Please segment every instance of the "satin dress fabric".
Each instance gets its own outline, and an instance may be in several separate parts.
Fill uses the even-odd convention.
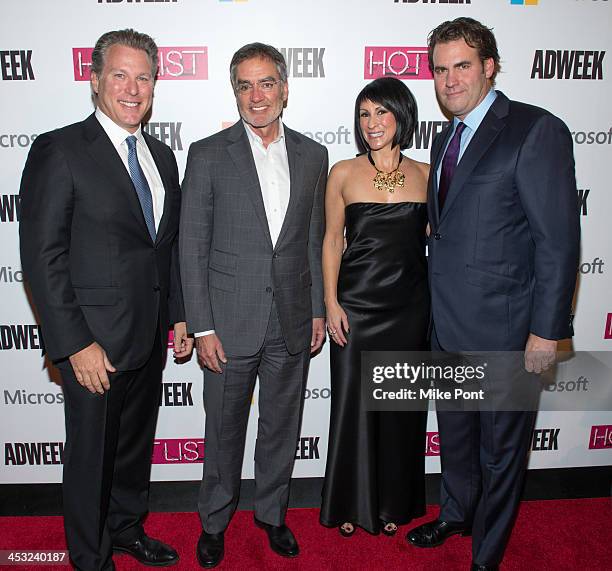
[[[324,526],[337,526],[348,521],[374,534],[380,531],[382,521],[404,524],[425,514],[424,454],[425,448],[426,412],[368,412],[360,394],[360,373],[361,351],[416,351],[428,349],[427,334],[429,315],[429,296],[425,247],[427,217],[426,204],[413,202],[394,203],[352,203],[345,208],[347,248],[342,258],[337,287],[339,302],[347,314],[349,323],[348,344],[343,348],[332,342],[330,349],[331,379],[331,408],[329,444],[320,520]]]

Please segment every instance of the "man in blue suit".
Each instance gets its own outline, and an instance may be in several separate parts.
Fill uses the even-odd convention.
[[[579,255],[579,219],[571,134],[561,120],[541,108],[510,100],[492,87],[500,66],[495,37],[487,27],[468,17],[442,23],[429,35],[429,60],[440,105],[453,117],[447,129],[438,136],[432,145],[428,200],[430,226],[429,265],[432,302],[432,349],[453,352],[524,352],[524,361],[496,380],[510,398],[518,380],[538,382],[537,376],[524,373],[539,373],[549,368],[555,358],[558,340],[572,336],[570,316]],[[454,534],[473,535],[472,570],[498,569],[509,537],[519,501],[537,402],[537,394],[531,410],[438,411],[442,472],[441,509],[438,519],[410,531],[407,540],[418,547],[435,547]]]

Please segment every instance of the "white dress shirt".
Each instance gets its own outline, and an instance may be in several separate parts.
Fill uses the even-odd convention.
[[[288,207],[290,195],[290,176],[283,124],[279,117],[278,122],[279,127],[276,139],[269,144],[266,149],[260,136],[254,133],[249,125],[243,121],[244,126],[248,137],[252,152],[260,185],[268,225],[273,246],[276,245]],[[193,336],[198,337],[213,334],[215,329],[202,332],[196,332]]]
[[[288,160],[285,142],[284,129],[282,121],[278,119],[278,136],[266,148],[260,136],[254,133],[249,125],[243,122],[246,130],[253,155],[262,194],[263,201],[273,246],[278,239],[288,206],[290,194],[290,177]]]
[[[128,150],[126,139],[129,135],[134,135],[138,141],[136,145],[138,160],[149,186],[152,196],[153,210],[156,231],[159,227],[159,224],[163,214],[165,192],[162,181],[152,156],[142,134],[140,126],[136,132],[131,133],[119,126],[106,115],[98,107],[95,112],[96,118],[110,139],[122,160],[129,176],[130,174],[128,163]]]

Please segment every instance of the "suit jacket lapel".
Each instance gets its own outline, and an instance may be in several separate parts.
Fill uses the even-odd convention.
[[[171,202],[169,193],[171,189],[171,184],[168,171],[164,168],[164,164],[161,157],[157,151],[154,145],[151,145],[148,139],[149,135],[143,132],[143,135],[154,161],[163,184],[165,194],[164,205],[162,216],[156,235],[156,243],[158,243],[167,226],[168,220],[170,214]]]
[[[108,178],[113,181],[121,193],[125,195],[129,204],[130,210],[146,235],[150,237],[140,203],[130,176],[121,158],[106,133],[93,114],[84,121],[86,136],[89,144],[88,151],[91,156]]]
[[[272,248],[272,242],[264,206],[262,193],[255,164],[247,134],[241,120],[234,124],[227,133],[230,140],[228,151],[235,165],[237,172],[241,179],[245,191],[249,197],[269,243]]]
[[[291,218],[297,206],[302,188],[303,174],[303,161],[301,157],[301,152],[299,147],[300,143],[299,139],[292,130],[284,126],[286,148],[290,174],[290,196],[288,206],[277,241],[277,245],[282,241],[291,223]]]
[[[504,119],[508,111],[508,99],[500,93],[476,131],[457,166],[450,185],[444,208],[440,216],[440,224],[445,219],[453,204],[472,172],[505,125]]]
[[[428,204],[432,206],[432,211],[429,211],[429,219],[435,221],[434,228],[437,228],[439,221],[438,185],[438,178],[437,174],[440,163],[443,157],[443,150],[445,149],[452,130],[452,121],[440,135],[436,140],[436,148],[432,149],[431,166],[428,188]]]

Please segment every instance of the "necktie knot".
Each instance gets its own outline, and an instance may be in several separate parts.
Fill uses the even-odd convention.
[[[126,138],[126,143],[129,151],[132,152],[136,150],[137,139],[135,135],[131,135]]]

